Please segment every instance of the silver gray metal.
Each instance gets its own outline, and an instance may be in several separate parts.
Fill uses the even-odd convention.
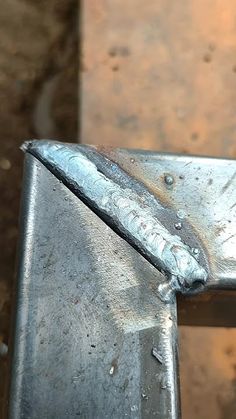
[[[34,157],[27,155],[25,168],[21,230],[17,302],[9,414],[10,419],[28,418],[56,418],[60,419],[80,417],[84,419],[163,418],[179,418],[178,388],[176,303],[168,304],[161,301],[158,295],[158,285],[164,278],[162,274],[121,238],[38,161]],[[164,362],[159,362],[152,354],[153,347],[157,348]]]
[[[109,219],[111,225],[120,232],[145,255],[147,255],[156,267],[166,273],[170,280],[165,284],[161,284],[160,290],[163,297],[168,300],[171,289],[181,291],[189,288],[199,282],[205,284],[207,277],[207,272],[199,263],[196,258],[195,250],[183,243],[180,236],[171,234],[158,219],[156,213],[156,208],[162,204],[140,183],[136,182],[117,165],[93,150],[85,147],[58,143],[50,141],[35,141],[24,144],[23,149],[35,156],[67,185],[93,209],[99,211],[100,216],[105,220]],[[108,163],[111,167],[106,171]],[[175,228],[180,225],[180,223],[176,223]]]
[[[17,304],[12,365],[12,374],[8,417],[12,419],[23,417],[29,419],[48,418],[119,419],[123,418],[142,419],[156,418],[176,419],[180,416],[179,399],[176,301],[174,295],[171,303],[163,302],[160,296],[160,286],[167,283],[166,274],[158,271],[146,253],[145,258],[130,244],[131,240],[107,219],[79,193],[74,184],[62,183],[61,172],[45,166],[35,157],[26,152],[18,278]],[[155,218],[173,236],[177,233],[182,241],[208,273],[208,282],[202,287],[220,296],[236,289],[236,264],[235,245],[236,223],[236,166],[234,161],[121,150],[112,151],[83,148],[85,156],[94,162],[99,171],[123,187],[128,178],[128,187],[145,198],[155,210]],[[198,321],[211,300],[203,294],[189,298],[197,299],[201,309],[196,313],[183,311],[191,304],[182,302],[181,322],[193,316]],[[224,312],[217,312],[217,304],[211,307],[211,318],[220,319]],[[230,308],[235,311],[235,300],[232,295]],[[177,223],[181,223],[181,229],[176,229]]]
[[[236,289],[236,164],[236,160],[212,158],[208,157],[186,156],[156,153],[151,151],[119,150],[112,151],[102,150],[102,152],[117,163],[128,173],[136,179],[141,181],[155,196],[165,208],[166,218],[163,213],[158,214],[162,222],[165,220],[165,224],[170,232],[176,222],[182,222],[182,229],[177,232],[182,241],[206,254],[207,260],[208,280],[205,289],[213,290]],[[164,178],[167,174],[173,176],[173,185],[167,185]],[[204,261],[200,262],[204,265]]]

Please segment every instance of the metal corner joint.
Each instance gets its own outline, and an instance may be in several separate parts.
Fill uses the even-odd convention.
[[[160,271],[165,274],[167,280],[159,285],[159,291],[160,299],[170,302],[175,292],[189,293],[204,289],[208,277],[207,268],[201,265],[199,261],[199,249],[193,248],[183,241],[178,234],[173,235],[156,216],[156,208],[163,205],[141,182],[133,178],[117,164],[92,147],[58,143],[53,141],[42,140],[25,142],[22,147],[23,151],[31,154],[39,160],[83,201],[117,232],[132,245]],[[178,222],[177,231],[181,229],[181,223]],[[170,182],[169,177],[166,182]]]

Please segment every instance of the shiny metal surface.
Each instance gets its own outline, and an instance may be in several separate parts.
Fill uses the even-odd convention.
[[[171,223],[182,222],[182,229],[177,233],[181,235],[183,241],[190,242],[194,240],[193,248],[202,246],[207,254],[210,274],[207,286],[211,289],[236,289],[236,165],[236,161],[228,159],[218,159],[207,157],[185,156],[128,150],[110,150],[102,149],[103,153],[118,163],[125,170],[136,178],[141,180],[164,205],[167,209],[171,208],[175,215],[174,220],[168,212]],[[172,186],[166,185],[165,174],[173,176],[173,182]],[[198,245],[195,240],[199,240]]]
[[[208,288],[236,288],[236,256],[235,252],[236,244],[236,164],[235,160],[217,159],[206,157],[182,156],[130,150],[109,150],[98,148],[99,153],[115,162],[133,178],[141,182],[157,198],[155,209],[159,219],[171,233],[178,236],[191,248],[199,250],[206,254],[209,273]],[[83,150],[83,146],[71,145],[72,150]],[[173,178],[173,184],[166,183],[167,174]],[[181,230],[176,230],[176,225],[181,222]],[[161,205],[158,209],[158,201]]]
[[[171,303],[162,302],[158,288],[167,278],[111,228],[40,162],[35,157],[26,154],[25,185],[23,197],[21,247],[19,271],[12,376],[9,409],[9,418],[15,419],[19,417],[36,418],[106,418],[162,418],[175,419],[180,417],[178,380],[176,299]],[[207,321],[219,321],[224,315],[219,304],[223,288],[228,319],[235,308],[235,294],[225,290],[236,290],[235,221],[236,198],[235,193],[236,169],[234,161],[205,158],[185,157],[134,151],[100,149],[99,153],[116,163],[132,177],[142,182],[161,204],[158,213],[158,218],[172,234],[176,231],[176,224],[182,223],[177,235],[192,249],[199,249],[200,261],[205,261],[209,275],[208,289],[218,297],[212,300],[207,292],[190,298],[187,303],[182,297],[179,302],[180,321],[185,324],[202,322],[204,315],[208,316]]]
[[[125,172],[116,164],[92,148],[43,140],[27,142],[23,145],[23,149],[37,158],[54,174],[80,198],[96,212],[115,229],[121,234],[145,256],[162,272],[167,274],[167,284],[160,284],[160,293],[166,301],[176,290],[186,292],[197,283],[205,285],[207,278],[207,272],[198,262],[200,252],[198,248],[192,248],[183,242],[177,231],[172,235],[157,217],[160,209],[164,210],[163,205],[143,185]],[[175,230],[181,230],[182,223],[174,223]]]
[[[175,419],[179,417],[178,395],[176,305],[163,303],[158,296],[157,287],[163,277],[157,270],[124,240],[115,233],[37,160],[28,154],[26,158],[25,185],[23,196],[21,244],[19,272],[10,401],[9,406],[9,418],[73,418],[77,417],[93,419],[114,418],[168,418]],[[161,357],[161,363],[153,355],[153,348],[157,349]]]

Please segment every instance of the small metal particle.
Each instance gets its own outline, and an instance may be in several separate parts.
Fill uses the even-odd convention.
[[[152,350],[152,355],[157,359],[160,364],[164,363],[163,362],[163,358],[162,356],[156,347],[153,347]]]
[[[135,162],[135,159],[134,158],[130,158],[130,162],[133,163]]]
[[[138,411],[138,406],[134,405],[132,406],[131,407],[131,411],[133,412]]]
[[[80,198],[91,208],[98,212],[99,216],[103,219],[131,243],[161,271],[165,273],[170,284],[174,286],[173,290],[185,292],[185,288],[189,289],[195,281],[205,283],[207,279],[207,272],[197,261],[186,244],[176,235],[172,235],[156,216],[155,208],[157,203],[151,193],[140,183],[132,178],[117,165],[90,148],[68,145],[40,140],[38,141],[25,143],[22,148],[35,156],[58,177]],[[184,210],[179,210],[177,214],[180,219],[186,216]],[[170,174],[167,180],[171,185],[173,178]],[[175,282],[170,278],[176,278]]]
[[[199,249],[197,248],[192,248],[192,253],[197,256],[199,255]]]
[[[112,375],[114,374],[115,367],[112,365],[109,371],[109,374]]]
[[[159,285],[158,289],[159,295],[162,301],[167,302],[173,302],[174,297],[175,293],[175,289],[176,291],[178,288],[177,282],[176,278],[172,276],[171,280],[168,282],[164,282]]]
[[[164,179],[165,183],[169,186],[173,185],[174,181],[174,179],[172,175],[168,174],[167,173],[164,177]]]
[[[177,211],[177,216],[179,219],[183,219],[186,218],[186,212],[183,210],[181,209]]]
[[[182,228],[182,223],[180,222],[176,223],[175,222],[175,227],[177,230],[181,230]]]
[[[141,395],[144,400],[148,400],[148,398],[147,394],[143,393]]]

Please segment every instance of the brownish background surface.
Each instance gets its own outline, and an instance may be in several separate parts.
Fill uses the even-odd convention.
[[[86,142],[120,146],[186,153],[236,157],[236,4],[234,0],[101,0],[89,0],[84,3],[82,18],[82,32],[83,36],[81,64],[81,141]],[[236,329],[190,328],[180,327],[180,351],[183,419],[236,419]]]
[[[83,141],[119,145],[140,148],[150,148],[160,150],[216,155],[236,156],[235,112],[236,94],[236,7],[234,0],[148,0],[89,0],[84,3],[82,32],[84,36],[82,66],[82,137]]]
[[[77,136],[78,70],[78,48],[77,25],[78,5],[77,0],[32,0],[7,0],[1,3],[0,22],[0,341],[8,343],[9,333],[10,304],[11,288],[14,275],[16,243],[23,156],[18,148],[24,139],[33,137],[50,136],[68,140]],[[5,418],[2,412],[3,406],[4,390],[7,373],[7,358],[0,358],[0,418]]]
[[[83,0],[80,16],[81,47],[79,89],[78,84],[78,31],[77,18],[79,7],[78,0],[7,0],[1,5],[0,22],[0,233],[1,242],[0,263],[0,339],[7,343],[9,334],[10,292],[13,279],[21,176],[22,156],[18,149],[23,139],[31,137],[54,137],[68,140],[78,138],[77,122],[80,122],[80,141],[118,146],[235,157],[236,153],[235,111],[236,97],[236,5],[233,0],[184,0],[180,2],[176,0]],[[234,419],[236,415],[236,331],[231,329],[189,328],[180,328],[181,345],[182,401],[184,419]],[[7,373],[7,358],[0,360],[1,374]],[[0,380],[1,400],[3,406],[3,380]]]

